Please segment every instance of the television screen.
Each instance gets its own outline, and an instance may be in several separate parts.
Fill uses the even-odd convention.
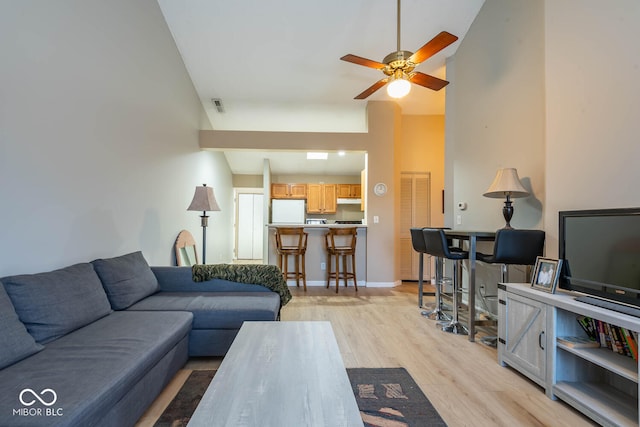
[[[559,237],[559,255],[563,262],[563,269],[560,281],[560,287],[630,304],[640,306],[640,231],[640,208],[624,209],[591,210],[577,211],[563,211],[559,213],[560,220]]]

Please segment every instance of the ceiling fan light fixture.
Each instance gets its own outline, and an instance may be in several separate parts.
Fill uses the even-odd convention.
[[[409,81],[404,78],[395,78],[388,84],[387,88],[387,92],[390,97],[398,99],[398,98],[402,98],[408,94],[411,89],[411,85]]]

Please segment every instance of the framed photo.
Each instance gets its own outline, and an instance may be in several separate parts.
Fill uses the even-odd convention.
[[[555,292],[561,269],[562,260],[541,257],[537,257],[531,283],[532,287],[546,292],[553,293]]]

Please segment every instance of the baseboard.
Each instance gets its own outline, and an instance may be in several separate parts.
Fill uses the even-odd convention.
[[[326,287],[326,281],[322,280],[323,281],[307,281],[307,287]],[[372,287],[371,282],[367,282],[363,280],[358,280],[358,287]],[[286,284],[290,287],[296,287],[296,283],[295,280],[289,280]],[[332,280],[330,286],[335,287],[335,281]],[[394,285],[385,285],[383,286],[372,286],[375,287],[388,287]],[[344,286],[344,282],[341,279],[340,284],[341,288]],[[349,286],[353,286],[353,282],[349,280]],[[301,288],[303,283],[300,283]]]
[[[401,283],[401,281],[398,281],[394,282],[367,282],[367,287],[376,288],[385,288],[399,286]]]

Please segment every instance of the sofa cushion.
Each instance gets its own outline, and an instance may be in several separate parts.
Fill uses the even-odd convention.
[[[182,352],[175,355],[181,367],[187,361],[186,342],[191,325],[192,314],[184,312],[136,312],[118,311],[106,316],[47,345],[43,351],[0,371],[0,383],[2,387],[0,394],[0,424],[5,426],[7,421],[20,426],[93,426],[106,424],[117,425],[117,421],[103,419],[149,372],[178,345],[182,343]],[[59,416],[13,416],[13,410],[24,408],[45,408],[38,403],[30,407],[23,406],[18,398],[22,390],[27,388],[39,393],[43,390],[50,389],[56,393],[57,399],[51,410],[60,412]],[[174,372],[169,371],[155,374],[173,376]],[[50,392],[41,397],[49,399]],[[123,422],[119,425],[133,425]]]
[[[103,317],[111,312],[111,307],[101,283],[90,263],[81,263],[50,272],[27,275],[20,275],[3,278],[2,281],[20,319],[37,342],[46,343],[51,341]]]
[[[277,318],[280,306],[280,298],[278,294],[273,292],[159,292],[130,307],[129,310],[161,311],[167,310],[172,311],[180,310],[192,312],[194,317],[193,322],[193,329],[239,329],[245,321],[273,321]]]
[[[123,310],[142,299],[154,293],[158,290],[158,283],[156,278],[145,259],[140,251],[113,258],[94,260],[92,263],[103,285],[113,309],[116,310]]]
[[[9,298],[1,282],[0,285],[0,342],[3,344],[0,347],[0,369],[10,365],[43,349],[43,346],[35,342],[34,338],[28,333],[25,326],[21,323]]]

